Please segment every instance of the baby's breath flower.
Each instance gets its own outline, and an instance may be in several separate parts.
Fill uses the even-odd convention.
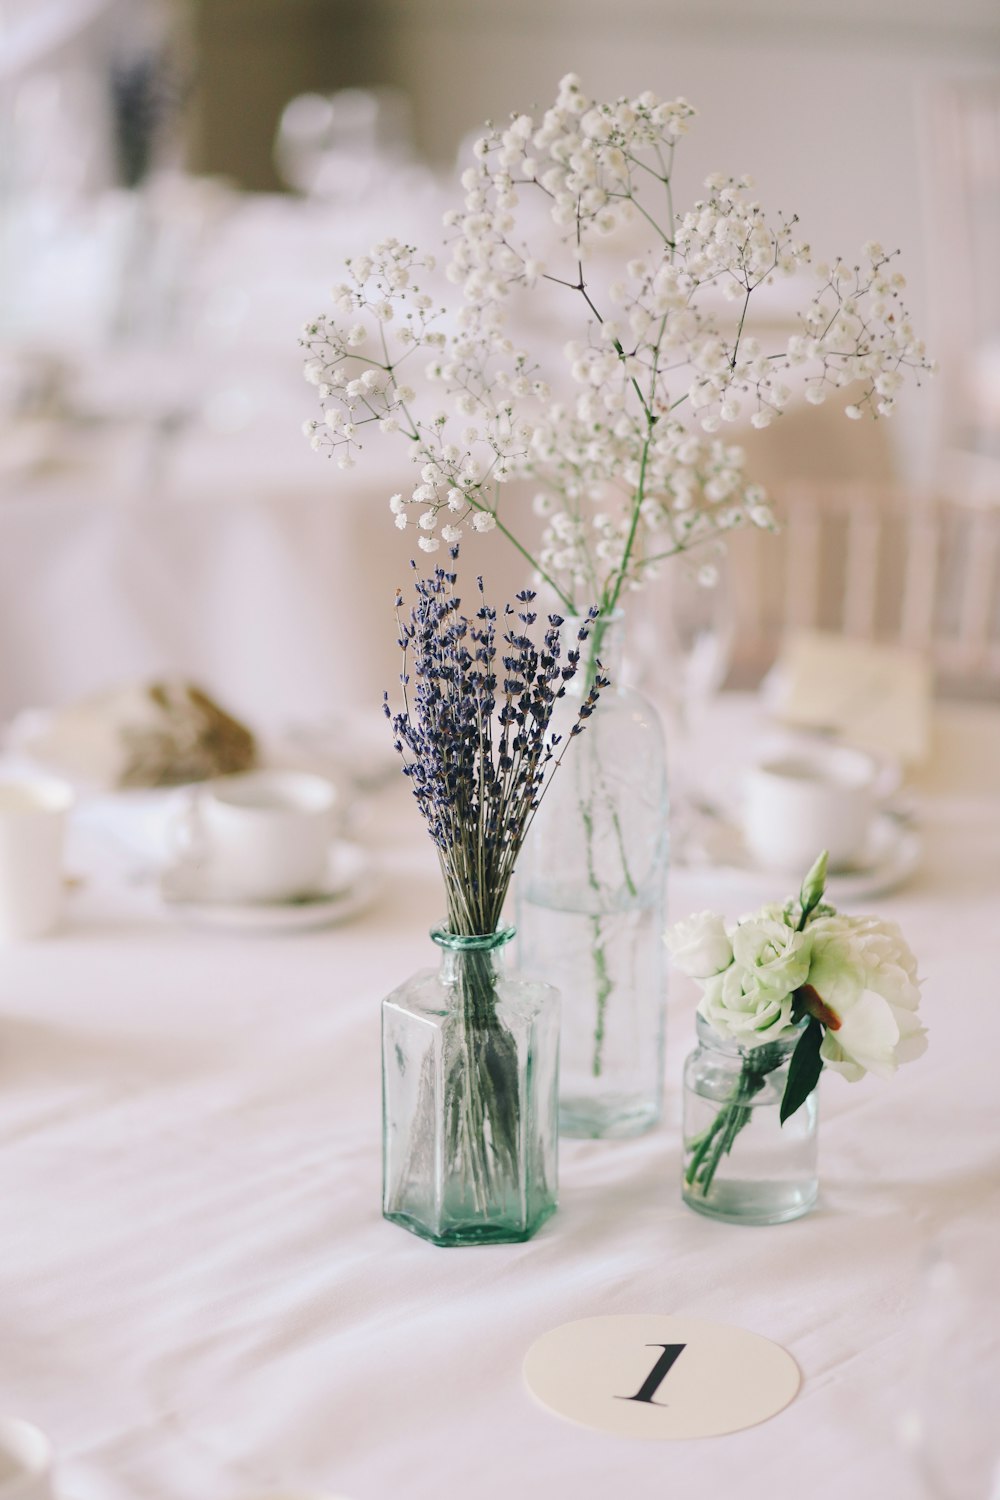
[[[552,106],[537,119],[523,113],[485,130],[462,177],[460,205],[444,215],[450,253],[444,274],[458,292],[447,323],[426,280],[434,261],[400,239],[386,237],[352,261],[331,290],[333,311],[304,324],[305,375],[319,395],[324,417],[303,427],[307,441],[349,468],[355,461],[361,424],[404,434],[421,481],[392,513],[396,526],[414,525],[430,545],[442,510],[451,532],[467,521],[477,533],[497,528],[503,484],[532,479],[545,529],[533,565],[568,608],[579,608],[581,590],[596,590],[605,608],[655,575],[663,558],[714,541],[742,523],[773,527],[766,499],[747,482],[743,454],[718,441],[722,425],[746,421],[756,431],[775,422],[797,391],[814,406],[851,385],[850,418],[889,416],[906,376],[933,371],[900,300],[905,283],[891,254],[870,240],[856,258],[817,261],[793,214],[770,216],[754,197],[751,177],[717,172],[671,222],[663,214],[662,180],[696,112],[685,99],[660,100],[650,91],[605,102],[591,98],[576,75],[565,76]],[[754,323],[758,289],[778,274],[811,279],[794,334],[781,345]],[[532,325],[538,297],[577,306],[579,319],[561,370],[540,316],[537,351],[516,348],[510,329]],[[629,223],[630,257],[614,267],[605,293],[589,274],[591,244]],[[551,215],[544,260],[531,239],[530,203]],[[498,525],[517,543],[506,518]]]

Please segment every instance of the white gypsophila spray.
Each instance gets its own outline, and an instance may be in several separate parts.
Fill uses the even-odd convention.
[[[747,478],[743,449],[718,435],[740,419],[762,429],[781,413],[797,388],[814,405],[851,386],[847,417],[889,416],[904,376],[932,370],[900,300],[904,280],[879,244],[867,243],[856,260],[816,264],[793,216],[768,220],[747,177],[710,176],[703,197],[684,213],[675,213],[672,185],[675,149],[696,112],[683,98],[664,102],[651,93],[603,104],[589,99],[570,74],[539,123],[523,113],[484,134],[462,179],[465,206],[444,216],[451,249],[447,277],[462,293],[458,309],[441,308],[421,285],[434,260],[392,237],[347,263],[346,279],[332,289],[335,311],[305,326],[306,376],[317,387],[324,415],[305,424],[307,437],[345,469],[355,465],[367,427],[403,434],[418,472],[416,483],[389,500],[396,527],[415,527],[425,553],[456,543],[465,530],[501,530],[571,611],[595,602],[609,615],[623,590],[642,586],[664,560],[744,524],[774,526],[765,493]],[[808,273],[812,279],[791,336],[772,348],[752,328],[755,293],[775,279]],[[503,487],[512,480],[532,480],[545,533],[535,553],[509,528],[502,513]],[[580,311],[580,333],[555,358],[535,301],[558,297]],[[607,256],[593,253],[607,237],[628,238],[631,248],[606,274]],[[533,199],[548,208],[548,228],[539,229]],[[529,349],[516,332],[522,327],[538,330]],[[525,234],[533,226],[541,243],[532,251]]]

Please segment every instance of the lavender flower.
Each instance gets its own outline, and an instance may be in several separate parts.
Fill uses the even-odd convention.
[[[608,681],[598,665],[568,737],[549,730],[554,710],[580,666],[580,648],[598,611],[591,609],[572,647],[564,653],[560,637],[561,615],[548,614],[538,642],[530,634],[538,622],[533,590],[524,590],[498,615],[486,601],[482,577],[477,580],[480,603],[471,619],[462,614],[455,571],[440,565],[430,577],[416,580],[417,601],[404,620],[402,594],[395,599],[402,660],[403,709],[393,715],[386,693],[383,705],[415,797],[436,846],[446,888],[449,928],[456,934],[475,935],[493,932],[498,923],[518,856],[531,823],[570,739],[581,732]],[[453,564],[458,558],[458,547],[449,552]]]

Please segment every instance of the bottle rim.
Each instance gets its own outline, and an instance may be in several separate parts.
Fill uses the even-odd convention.
[[[430,929],[430,936],[435,943],[447,950],[457,952],[484,951],[494,951],[504,946],[514,938],[516,930],[514,925],[499,926],[493,933],[479,934],[466,934],[452,932],[444,923]]]

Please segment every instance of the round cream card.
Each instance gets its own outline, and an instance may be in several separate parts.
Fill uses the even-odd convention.
[[[760,1335],[738,1328],[690,1317],[636,1314],[590,1318],[562,1325],[541,1336],[528,1351],[523,1368],[528,1389],[544,1407],[572,1421],[614,1435],[647,1439],[699,1438],[729,1433],[760,1423],[783,1409],[794,1397],[801,1381],[797,1365],[784,1349]]]

